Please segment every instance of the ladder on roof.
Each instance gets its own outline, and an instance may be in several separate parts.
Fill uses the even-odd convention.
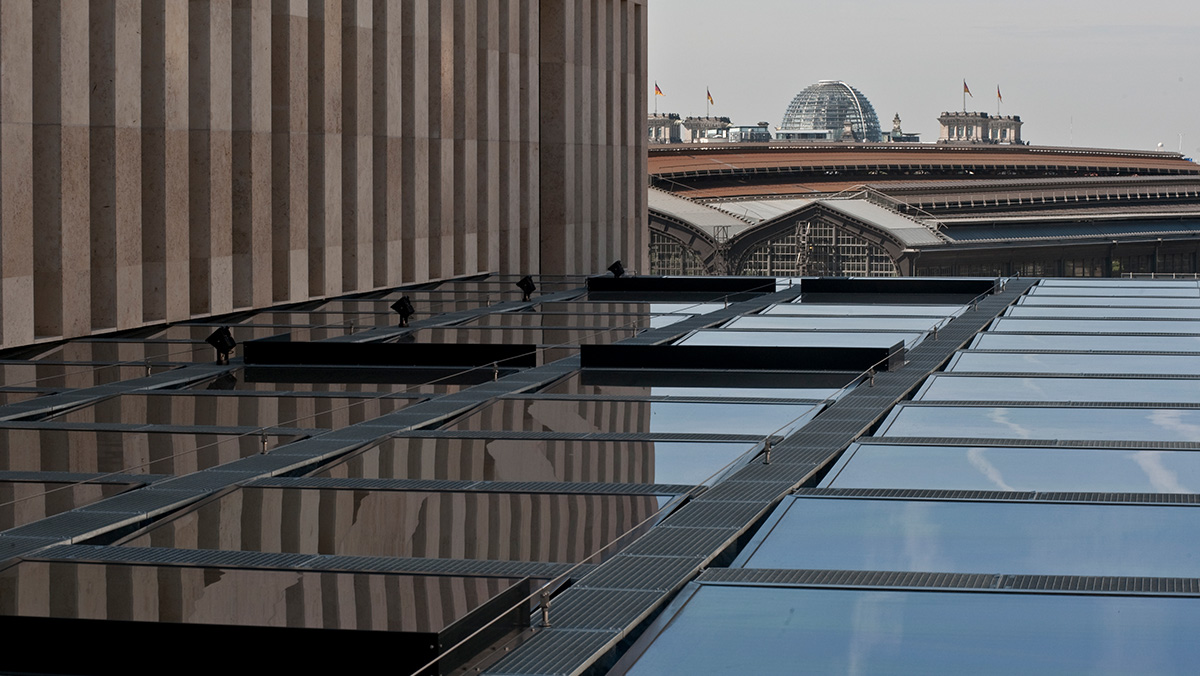
[[[797,250],[795,264],[795,274],[798,276],[806,276],[808,272],[810,245],[811,223],[808,221],[801,221],[796,224],[794,236],[796,242]]]

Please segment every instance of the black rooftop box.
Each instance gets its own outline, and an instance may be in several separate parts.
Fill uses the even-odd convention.
[[[902,341],[890,347],[801,347],[657,345],[629,344],[581,345],[581,364],[582,368],[623,369],[652,369],[816,371],[849,371],[861,373],[873,368],[882,371],[898,367],[904,363],[905,348]]]
[[[629,276],[615,277],[606,275],[587,278],[589,300],[709,300],[715,302],[726,300],[741,300],[758,295],[775,292],[776,278],[747,276],[715,277],[687,276],[680,277],[648,276]]]

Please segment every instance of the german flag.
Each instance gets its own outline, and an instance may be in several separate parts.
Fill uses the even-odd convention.
[[[656,82],[654,85],[654,92],[656,96],[665,96],[665,95],[657,84]]]
[[[964,78],[963,83],[963,93],[973,98],[973,93],[972,95]]]
[[[711,106],[714,103],[711,94],[711,93],[706,87],[706,91],[708,102]]]

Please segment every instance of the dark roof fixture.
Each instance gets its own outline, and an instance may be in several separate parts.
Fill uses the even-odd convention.
[[[238,345],[227,326],[223,326],[212,332],[204,341],[214,347],[217,353],[217,358],[216,363],[219,365],[228,365],[230,353]]]
[[[407,327],[409,324],[409,318],[415,313],[415,309],[407,295],[404,295],[389,307],[398,314],[400,318],[399,327]]]
[[[516,285],[523,293],[523,301],[527,302],[531,300],[532,293],[536,290],[536,286],[531,277],[532,276],[526,275],[517,282]]]
[[[619,278],[623,276],[625,272],[625,270],[620,260],[617,260],[606,269],[611,272],[615,278]]]

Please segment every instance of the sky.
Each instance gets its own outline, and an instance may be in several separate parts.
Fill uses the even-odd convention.
[[[820,79],[842,80],[860,90],[873,104],[884,130],[891,130],[893,115],[899,113],[904,131],[920,133],[923,141],[935,141],[938,130],[937,117],[944,111],[962,110],[963,79],[974,95],[966,100],[967,110],[997,113],[997,86],[1003,95],[1000,113],[1022,117],[1022,137],[1031,144],[1115,148],[1180,150],[1187,156],[1200,160],[1200,3],[1195,0],[1011,0],[1002,3],[926,0],[884,3],[849,0],[810,2],[791,0],[648,0],[650,108],[684,115],[706,115],[706,87],[715,101],[708,114],[730,117],[734,124],[779,123],[794,95]],[[654,82],[665,96],[653,96]]]

